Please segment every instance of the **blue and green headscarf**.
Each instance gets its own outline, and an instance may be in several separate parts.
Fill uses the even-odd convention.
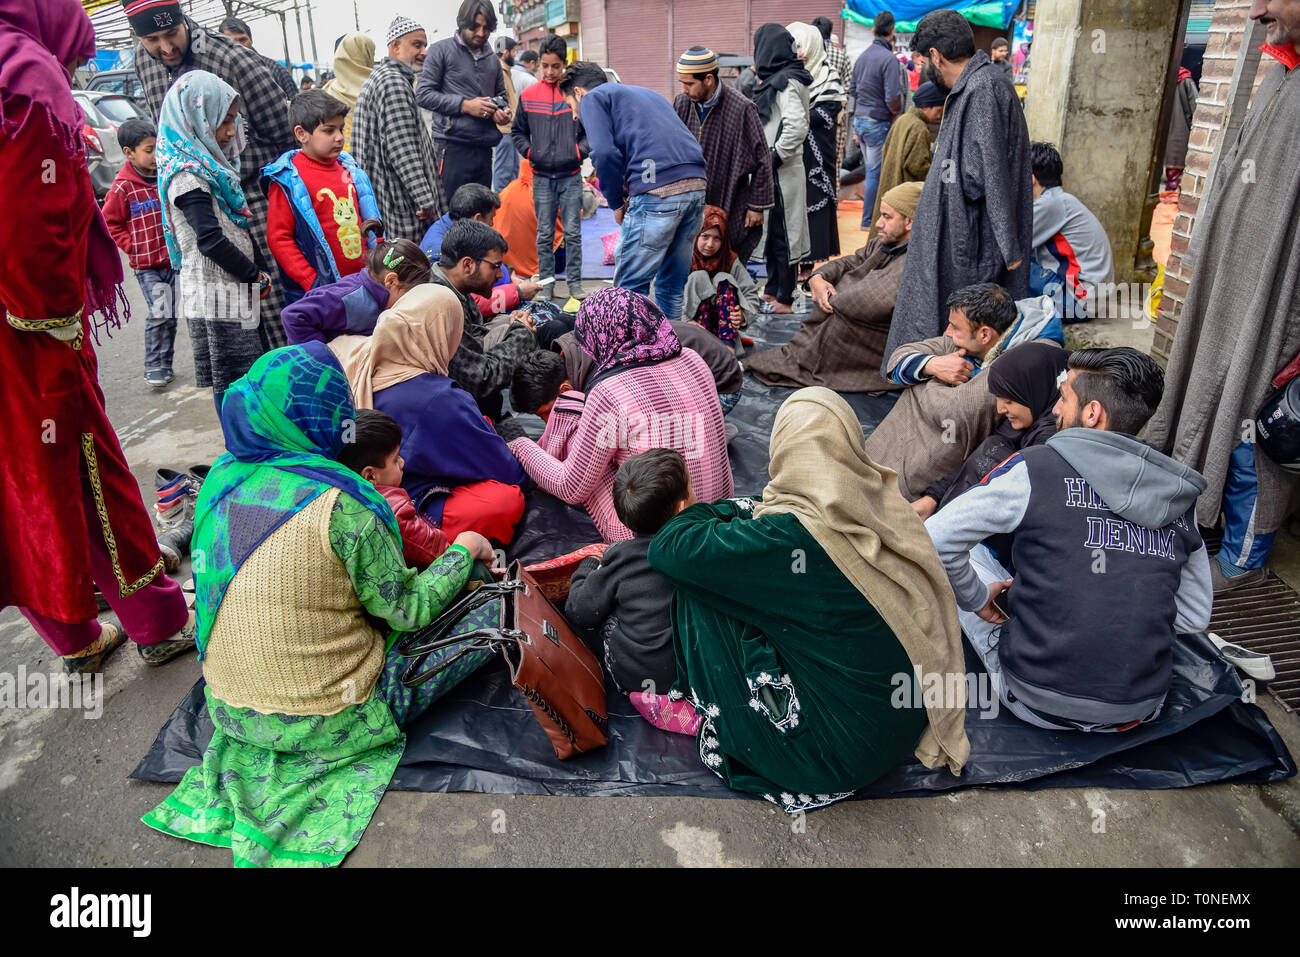
[[[400,541],[400,534],[392,509],[371,484],[336,460],[357,417],[346,377],[326,344],[315,342],[272,350],[261,357],[244,377],[233,383],[224,395],[221,417],[228,452],[217,459],[205,481],[196,506],[192,551],[195,574],[198,651],[202,659],[224,592],[245,560],[267,536],[328,489],[335,486],[367,506]]]
[[[238,94],[234,88],[212,73],[196,70],[182,74],[168,90],[160,110],[157,147],[158,187],[162,204],[164,232],[172,268],[180,269],[181,254],[167,210],[168,187],[178,173],[189,172],[206,182],[222,211],[240,227],[247,227],[250,215],[240,177],[240,154],[246,146],[245,119],[240,114],[235,121],[235,135],[225,149],[221,148],[216,139],[216,130],[224,121]]]

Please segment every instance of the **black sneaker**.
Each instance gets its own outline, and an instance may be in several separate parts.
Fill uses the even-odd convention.
[[[152,369],[146,371],[144,375],[146,383],[155,389],[163,389],[174,380],[174,376],[171,370],[163,369]]]

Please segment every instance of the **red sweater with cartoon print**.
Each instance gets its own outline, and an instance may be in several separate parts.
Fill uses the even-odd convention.
[[[315,160],[301,150],[292,159],[293,166],[300,176],[313,202],[314,210],[342,278],[360,271],[365,265],[366,247],[360,232],[360,209],[352,177],[337,159],[326,162]],[[317,274],[314,264],[297,244],[295,237],[295,218],[290,199],[278,184],[273,183],[268,186],[268,244],[276,260],[294,282],[305,290],[313,288]]]

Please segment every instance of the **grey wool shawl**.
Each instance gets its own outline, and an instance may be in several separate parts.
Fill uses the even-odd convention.
[[[1231,452],[1246,438],[1259,406],[1272,391],[1271,378],[1300,352],[1300,246],[1295,229],[1300,219],[1300,169],[1294,152],[1300,140],[1300,68],[1288,72],[1279,64],[1262,81],[1238,138],[1219,163],[1208,209],[1196,226],[1191,246],[1197,263],[1171,349],[1162,401],[1144,436],[1150,444],[1205,476],[1207,487],[1197,500],[1197,521],[1213,526],[1219,513]],[[1256,534],[1275,532],[1287,515],[1297,476],[1280,468],[1255,447],[1255,463],[1260,487],[1255,516]]]

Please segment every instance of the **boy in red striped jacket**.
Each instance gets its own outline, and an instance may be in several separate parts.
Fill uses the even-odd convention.
[[[143,292],[148,312],[145,333],[145,381],[156,389],[162,389],[174,379],[172,367],[176,331],[177,273],[171,266],[162,224],[162,210],[158,194],[155,156],[156,130],[148,120],[133,118],[123,123],[118,130],[118,139],[127,160],[110,189],[103,206],[103,213],[114,241],[126,254]]]

